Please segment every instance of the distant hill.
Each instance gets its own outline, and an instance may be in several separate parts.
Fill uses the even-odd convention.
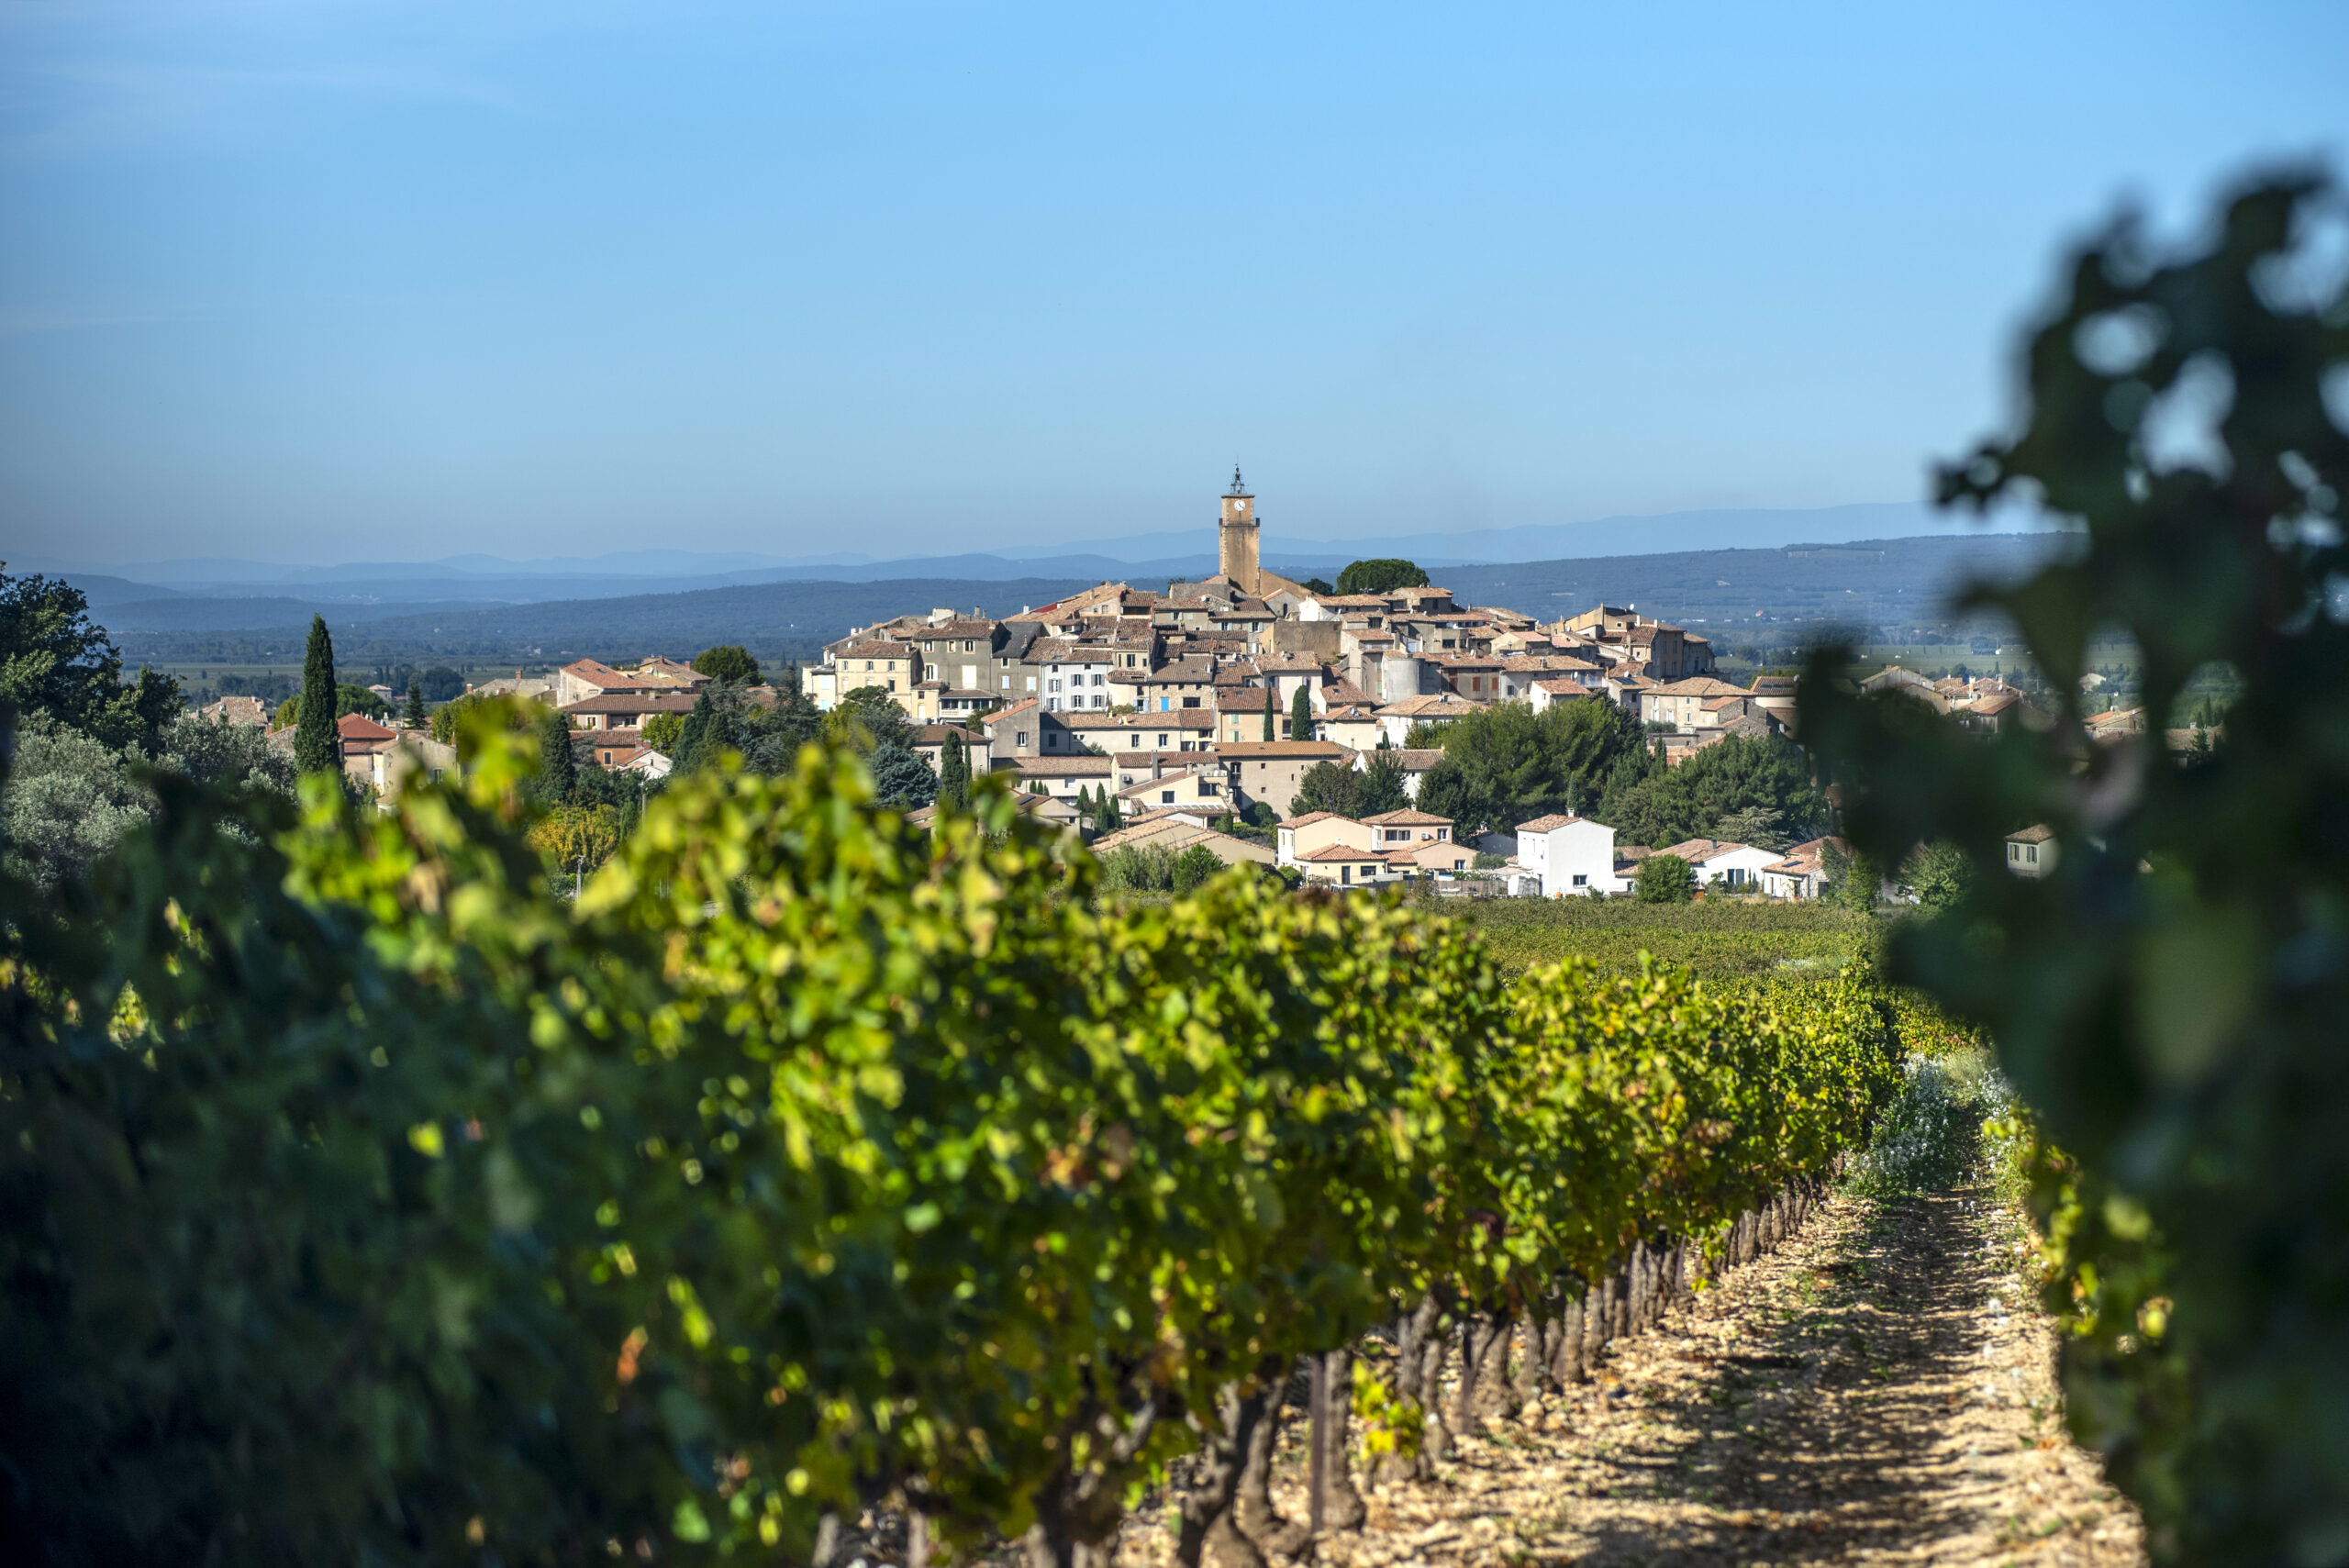
[[[2008,582],[2066,549],[2071,535],[2044,532],[1840,541],[1784,548],[1703,550],[1443,569],[1435,577],[1463,602],[1509,608],[1550,621],[1605,604],[1631,607],[1709,635],[1719,644],[1732,639],[1767,646],[1799,629],[1814,634],[1823,627],[1920,628],[1958,623],[1948,601],[1976,579]]]
[[[472,554],[427,562],[349,562],[327,567],[296,567],[227,558],[200,558],[109,567],[10,555],[17,569],[62,575],[85,585],[105,580],[112,604],[184,596],[274,602],[272,606],[173,620],[159,609],[139,612],[152,629],[265,628],[287,613],[286,602],[335,618],[380,619],[468,603],[483,606],[685,592],[766,583],[946,579],[1002,582],[1035,578],[1177,577],[1214,571],[1214,525],[1207,518],[1183,530],[1093,537],[1078,544],[1017,546],[979,552],[875,561],[859,554],[789,557],[659,550],[519,561]],[[1464,565],[1622,557],[1661,548],[1678,552],[1939,536],[1978,537],[1981,526],[1916,502],[1802,509],[1715,509],[1486,529],[1315,540],[1297,538],[1275,509],[1265,520],[1263,558],[1266,566],[1294,575],[1329,575],[1355,559],[1403,556],[1436,571]],[[2011,532],[2030,522],[2018,513],[1997,519],[1996,528]],[[124,583],[154,584],[153,592],[123,592]]]
[[[804,662],[854,626],[943,606],[1000,618],[1090,585],[1098,579],[1028,579],[1006,583],[928,579],[864,584],[776,584],[482,608],[469,607],[366,619],[329,618],[339,663],[351,665],[405,662],[562,662],[584,655],[608,658],[656,653],[686,654],[720,642],[741,643],[764,662]],[[273,628],[135,629],[101,617],[128,659],[154,662],[268,663],[299,659],[308,622],[308,612]]]
[[[1956,628],[1948,597],[1972,579],[2010,579],[2065,548],[2068,535],[2043,533],[1897,539],[1444,568],[1436,579],[1465,603],[1509,607],[1549,621],[1603,603],[1631,606],[1710,635],[1724,652],[1741,645],[1783,646],[1831,628]],[[718,642],[742,642],[765,662],[807,661],[853,626],[943,606],[998,617],[1046,603],[1102,579],[1093,573],[996,581],[948,576],[864,582],[785,582],[496,606],[323,606],[345,663],[451,661],[525,664],[653,652],[686,653]],[[147,600],[114,606],[97,615],[132,660],[277,663],[298,658],[312,602],[285,598]],[[1163,588],[1166,575],[1130,570],[1118,573],[1140,586]]]

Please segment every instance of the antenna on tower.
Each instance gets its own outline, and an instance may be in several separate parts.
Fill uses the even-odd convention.
[[[1229,494],[1235,495],[1244,495],[1245,491],[1239,462],[1235,462],[1233,478]]]

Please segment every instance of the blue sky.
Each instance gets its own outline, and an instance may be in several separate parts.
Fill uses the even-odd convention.
[[[1699,506],[1804,506],[1915,497],[1927,462],[1979,437],[2009,408],[2012,336],[2047,288],[2059,245],[2126,197],[2180,226],[2248,161],[2349,149],[2349,5],[1252,6],[769,5],[220,0],[72,5],[20,0],[0,11],[0,551],[103,561],[234,554],[300,562],[664,548],[885,554],[1047,543],[1205,523],[1233,459],[1246,462],[1271,531],[1302,539],[1553,522]]]

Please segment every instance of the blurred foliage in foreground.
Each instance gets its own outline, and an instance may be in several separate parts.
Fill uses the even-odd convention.
[[[2123,220],[2079,251],[2060,309],[2030,339],[2027,423],[1943,473],[1943,499],[1971,506],[2031,495],[2084,525],[2084,551],[2018,585],[1976,596],[2013,618],[2065,712],[2054,728],[1965,736],[1901,697],[1862,698],[1836,685],[1831,655],[1815,661],[1804,682],[1802,724],[1843,785],[1854,844],[1887,865],[1937,840],[1962,850],[1980,873],[1949,909],[1895,933],[1893,972],[1991,1027],[2006,1070],[2062,1154],[2040,1151],[2043,1204],[2061,1261],[2049,1299],[2072,1325],[2065,1362],[2073,1423],[2146,1512],[2155,1557],[2165,1562],[2321,1563],[2349,1560],[2349,557],[2341,545],[2349,463],[2349,299],[2343,274],[2349,210],[2329,182],[2292,177],[2247,190],[2228,205],[2205,250],[2166,257]],[[2077,688],[2091,639],[2120,631],[2141,651],[2149,734],[2101,745],[2079,740]],[[2180,691],[2210,666],[2230,668],[2241,684],[2216,747],[2177,762],[2164,751],[2163,728],[2191,724]],[[2054,828],[2059,851],[2052,875],[2030,881],[2003,871],[2002,836],[2035,822]]]

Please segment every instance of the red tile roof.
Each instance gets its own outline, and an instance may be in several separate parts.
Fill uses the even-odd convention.
[[[341,716],[337,721],[337,729],[342,741],[382,741],[395,739],[397,732],[359,714],[353,713]]]

